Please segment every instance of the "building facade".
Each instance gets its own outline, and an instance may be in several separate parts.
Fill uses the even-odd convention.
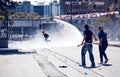
[[[51,16],[51,12],[53,15],[54,16],[59,16],[60,14],[60,6],[58,2],[59,1],[54,0],[53,2],[47,5],[44,4],[44,3],[37,5],[31,5],[30,1],[26,1],[19,3],[19,4],[15,9],[11,10],[13,13],[18,12],[22,12],[26,14],[35,12],[36,13],[41,16],[43,17],[47,17]],[[51,10],[51,8],[52,8],[52,9]]]
[[[45,4],[34,6],[34,12],[38,13],[38,15],[41,15],[43,17],[50,17],[51,15],[55,16],[59,16],[60,14],[60,6],[58,2],[59,1],[54,0],[53,2],[48,5],[43,5]]]
[[[25,3],[24,1],[22,7],[24,8],[22,8],[24,13],[26,13],[24,14],[30,13],[31,8],[29,7],[31,7],[31,3],[29,1],[25,1]]]
[[[51,16],[51,12],[53,16],[59,16],[60,14],[60,5],[57,0],[54,0],[53,2],[49,4],[50,14]]]
[[[69,14],[84,14],[88,13],[101,12],[105,12],[107,9],[107,4],[108,0],[60,0],[60,4],[61,8],[60,6],[61,13],[62,15]]]
[[[30,1],[26,1],[19,3],[19,5],[15,7],[17,8],[11,10],[13,13],[18,12],[22,12],[26,14],[34,12],[33,11],[33,5],[31,5]]]
[[[50,15],[49,10],[49,5],[36,5],[38,6],[34,6],[34,12],[43,17],[48,17]]]

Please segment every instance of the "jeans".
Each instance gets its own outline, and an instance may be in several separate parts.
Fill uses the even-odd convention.
[[[108,44],[103,44],[105,45],[99,46],[100,59],[100,62],[103,63],[103,56],[107,61],[108,58],[105,52],[106,48],[107,50]]]
[[[92,51],[92,46],[93,48],[92,44],[85,44],[82,48],[81,54],[82,64],[84,67],[86,65],[85,58],[86,52],[88,51],[89,52],[89,56],[91,63],[92,66],[95,66],[94,57]]]

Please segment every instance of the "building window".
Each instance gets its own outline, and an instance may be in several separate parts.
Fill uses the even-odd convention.
[[[88,2],[88,0],[85,0],[85,2]]]
[[[94,0],[97,2],[103,2],[105,0]]]
[[[90,2],[93,2],[95,0],[90,0]]]

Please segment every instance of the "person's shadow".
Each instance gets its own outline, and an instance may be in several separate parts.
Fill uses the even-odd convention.
[[[112,64],[101,64],[104,66],[112,66]]]
[[[11,49],[7,48],[3,49],[5,48],[0,48],[0,55],[9,55],[20,54],[18,55],[27,54],[33,54],[37,52],[24,52],[20,51],[17,49]]]

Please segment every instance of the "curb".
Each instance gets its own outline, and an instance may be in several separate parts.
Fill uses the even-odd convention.
[[[120,47],[120,45],[112,44],[108,44],[108,46],[119,47]],[[93,43],[98,45],[100,43]]]

